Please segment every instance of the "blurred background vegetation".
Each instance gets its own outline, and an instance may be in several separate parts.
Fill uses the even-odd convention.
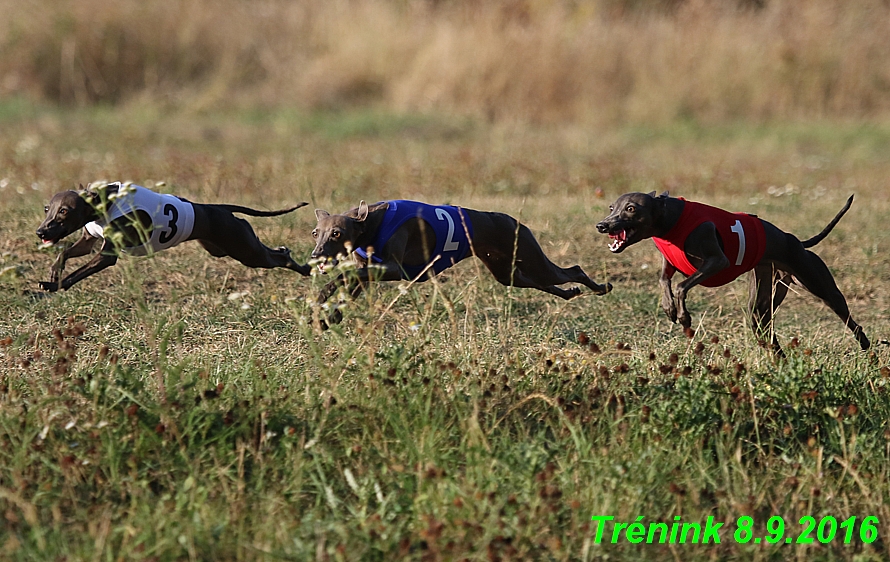
[[[45,2],[0,1],[0,97],[29,96],[68,106],[153,104],[184,111],[230,108],[293,108],[309,111],[367,107],[394,112],[422,112],[544,124],[574,122],[592,125],[670,122],[681,118],[709,122],[724,120],[885,119],[890,111],[890,3],[885,0],[533,0],[326,0],[322,1],[248,0],[60,0]]]

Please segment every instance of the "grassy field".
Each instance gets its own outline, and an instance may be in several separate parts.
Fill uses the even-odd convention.
[[[307,114],[289,112],[173,115],[150,109],[60,111],[7,101],[0,108],[0,411],[0,558],[11,560],[510,560],[885,559],[890,553],[890,412],[888,346],[890,126],[841,123],[698,126],[690,122],[655,128],[540,128],[377,113]],[[395,196],[507,212],[526,222],[559,265],[581,264],[594,279],[616,285],[611,295],[562,301],[544,293],[501,287],[472,259],[423,285],[380,285],[346,308],[344,323],[324,333],[313,330],[311,298],[325,281],[282,271],[253,271],[187,244],[151,258],[130,258],[65,292],[48,295],[37,290],[57,250],[39,249],[35,231],[52,192],[99,179],[133,181],[200,201],[229,202],[271,209],[304,200],[332,212]],[[658,254],[648,242],[612,257],[594,226],[623,191],[667,189],[678,195],[757,214],[804,238],[818,232],[854,192],[854,207],[817,251],[832,268],[856,318],[876,345],[864,354],[829,309],[798,289],[779,311],[777,329],[790,359],[776,364],[750,334],[743,311],[748,288],[742,279],[720,290],[697,288],[689,299],[697,334],[690,340],[659,311]],[[725,521],[718,544],[613,544],[595,544],[595,515],[611,515],[621,522]],[[287,216],[251,220],[267,245],[287,244],[300,262],[309,258],[312,206]],[[804,517],[857,518],[852,539],[796,544]],[[763,537],[770,516],[781,516],[795,544],[738,544],[733,537],[740,516],[753,516],[755,537]],[[858,538],[866,516],[878,516],[877,539],[867,545]]]

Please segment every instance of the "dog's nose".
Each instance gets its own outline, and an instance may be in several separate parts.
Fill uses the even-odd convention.
[[[604,222],[598,222],[596,226],[597,230],[601,233],[607,233],[609,229],[607,224]]]

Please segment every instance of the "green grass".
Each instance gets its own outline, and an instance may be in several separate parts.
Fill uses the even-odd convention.
[[[5,130],[0,145],[0,391],[0,558],[15,560],[437,560],[750,559],[879,560],[887,556],[890,435],[888,385],[888,216],[884,182],[890,166],[872,147],[886,135],[879,126],[859,140],[854,125],[778,125],[689,134],[684,123],[645,136],[630,130],[587,132],[459,125],[460,135],[414,135],[414,118],[328,114],[270,131],[270,124],[288,117],[163,116],[143,130],[138,115],[15,108],[3,106]],[[365,201],[405,196],[520,214],[556,263],[582,265],[595,279],[616,284],[612,294],[564,302],[542,293],[501,287],[476,260],[467,260],[428,284],[383,284],[345,308],[345,322],[324,333],[313,330],[311,298],[326,279],[247,269],[187,244],[151,258],[130,258],[60,294],[38,292],[55,250],[39,250],[33,232],[52,191],[98,178],[166,181],[164,189],[193,199],[275,207],[304,199],[335,212]],[[812,235],[830,220],[851,190],[858,197],[850,213],[818,248],[876,347],[862,354],[836,317],[810,296],[792,294],[779,313],[777,328],[790,360],[776,364],[749,333],[743,312],[748,287],[740,280],[722,290],[696,289],[689,298],[697,335],[689,340],[658,310],[658,256],[648,243],[613,257],[593,226],[621,191],[648,187],[756,213],[801,236]],[[736,545],[734,522],[750,515],[760,537],[770,516],[784,516],[789,535],[798,537],[801,517],[880,517],[877,542]],[[613,515],[619,520],[704,522],[709,515],[724,523],[720,545],[593,544],[592,515]],[[312,212],[302,209],[289,216],[250,220],[268,245],[286,244],[304,261],[311,248]],[[448,128],[445,118],[417,118],[419,125]],[[768,188],[790,184],[798,191],[780,195]],[[816,156],[820,166],[794,165]]]

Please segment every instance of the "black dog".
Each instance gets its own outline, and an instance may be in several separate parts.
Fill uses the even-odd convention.
[[[817,236],[802,242],[796,237],[752,215],[735,213],[669,196],[666,192],[657,197],[654,193],[630,193],[620,196],[610,208],[611,214],[597,224],[597,230],[611,237],[610,251],[618,254],[628,246],[651,237],[664,256],[660,283],[663,289],[662,307],[669,318],[687,329],[691,328],[691,319],[686,306],[686,294],[695,285],[722,286],[747,271],[752,271],[749,294],[749,307],[753,328],[758,338],[769,337],[774,312],[784,299],[791,283],[796,281],[821,300],[835,312],[852,332],[863,350],[870,348],[870,343],[859,325],[851,318],[847,303],[825,263],[814,253],[808,250],[826,237],[850,207],[853,197],[849,198],[845,206]],[[671,278],[677,269],[688,277],[676,286],[676,296],[672,295]],[[784,355],[776,337],[772,334],[772,345],[776,355]]]
[[[333,215],[323,210],[315,211],[318,222],[312,233],[316,246],[311,257],[324,260],[319,266],[322,270],[328,261],[336,263],[337,256],[355,253],[358,266],[358,279],[349,288],[353,297],[358,296],[369,277],[367,264],[375,261],[383,270],[378,280],[426,279],[470,255],[478,257],[502,285],[537,289],[569,300],[582,292],[578,287],[563,289],[555,285],[573,282],[583,284],[599,295],[609,292],[612,285],[600,285],[589,278],[579,266],[560,268],[549,260],[528,228],[504,213],[483,212],[451,206],[435,206],[413,201],[387,201],[368,206],[363,200],[360,205],[344,214]],[[319,297],[319,304],[324,303],[336,290],[339,279],[326,286]],[[340,322],[339,311],[335,311],[332,322]]]
[[[230,256],[248,267],[259,268],[284,267],[309,276],[311,266],[295,263],[286,247],[271,249],[262,244],[247,221],[233,216],[233,212],[262,217],[286,214],[308,204],[304,202],[291,208],[275,211],[260,211],[236,205],[196,204],[174,196],[158,194],[140,186],[113,183],[94,191],[64,191],[56,194],[45,208],[46,218],[36,231],[42,242],[54,244],[74,232],[83,229],[81,238],[58,255],[51,269],[51,281],[39,283],[44,290],[56,291],[67,259],[90,254],[97,240],[104,239],[100,251],[85,265],[66,277],[60,287],[66,290],[79,281],[116,263],[118,251],[137,255],[164,250],[187,240],[197,240],[214,257]]]

